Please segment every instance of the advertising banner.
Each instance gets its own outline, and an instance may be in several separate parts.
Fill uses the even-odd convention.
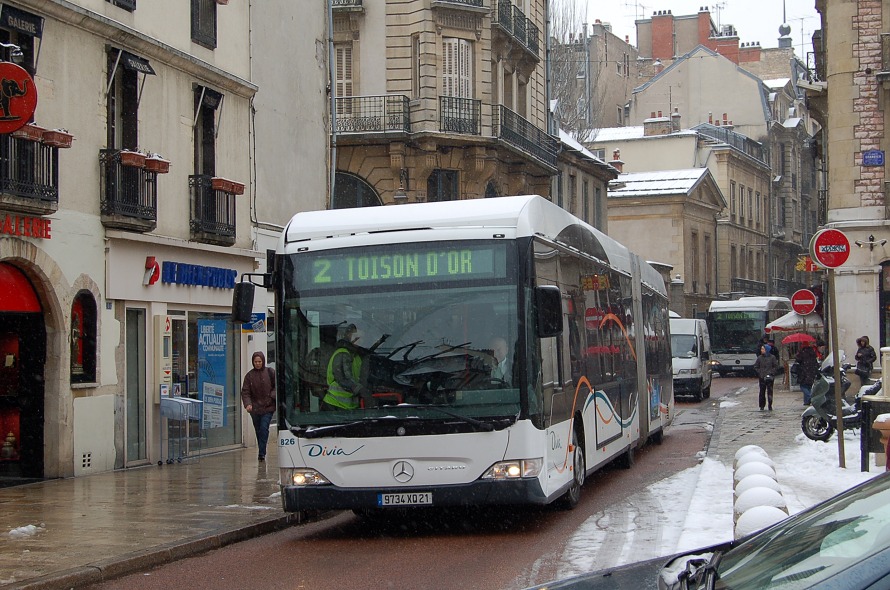
[[[228,355],[227,324],[226,320],[218,320],[201,319],[197,320],[198,338],[197,366],[198,370],[198,391],[203,403],[203,420],[205,428],[214,428],[226,426],[225,397],[225,385],[229,382],[228,367],[226,360]]]

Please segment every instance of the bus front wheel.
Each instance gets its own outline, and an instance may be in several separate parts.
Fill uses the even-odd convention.
[[[586,474],[586,463],[584,451],[580,444],[580,439],[577,428],[573,428],[572,437],[572,445],[573,449],[571,458],[572,464],[572,482],[565,494],[558,500],[560,507],[567,510],[575,508],[580,501],[581,493],[581,489],[584,483]]]

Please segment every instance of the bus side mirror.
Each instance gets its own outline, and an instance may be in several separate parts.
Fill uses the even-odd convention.
[[[560,290],[557,286],[549,285],[535,287],[535,300],[537,323],[537,337],[542,338],[553,337],[562,333],[563,326],[562,317],[562,299]]]
[[[253,309],[255,287],[251,282],[243,281],[234,285],[232,309],[232,317],[234,321],[241,323],[246,323],[250,322]]]

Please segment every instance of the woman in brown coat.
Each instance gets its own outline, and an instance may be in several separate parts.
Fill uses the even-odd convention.
[[[253,368],[245,376],[241,392],[242,404],[251,416],[256,434],[258,446],[258,461],[265,461],[266,450],[271,420],[276,408],[276,379],[274,370],[266,366],[264,353],[258,351],[253,353],[252,358]]]

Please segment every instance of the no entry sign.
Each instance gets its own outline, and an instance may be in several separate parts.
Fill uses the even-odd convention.
[[[845,234],[839,230],[833,229],[824,229],[817,232],[813,237],[810,244],[810,253],[816,263],[823,267],[832,269],[843,265],[849,257],[850,253],[850,244]]]
[[[791,304],[793,311],[800,315],[807,315],[813,312],[816,307],[816,297],[814,293],[807,289],[799,289],[791,296]]]

